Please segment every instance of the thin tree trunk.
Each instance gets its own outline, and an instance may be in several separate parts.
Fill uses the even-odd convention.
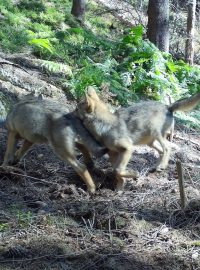
[[[148,12],[147,38],[153,43],[162,51],[167,52],[169,51],[169,0],[149,0],[148,9],[147,14]]]
[[[71,14],[75,16],[73,17],[76,17],[76,19],[82,22],[84,20],[85,8],[85,0],[73,0]]]
[[[195,22],[195,18],[196,4],[196,0],[194,0],[188,2],[188,9],[187,26],[187,37],[185,51],[185,61],[192,65],[193,64],[194,54],[194,38]]]

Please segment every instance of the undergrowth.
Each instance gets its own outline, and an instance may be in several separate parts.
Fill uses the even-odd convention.
[[[118,104],[126,104],[130,101],[149,98],[159,100],[166,102],[167,95],[171,96],[172,100],[195,93],[200,91],[200,73],[198,65],[192,67],[180,60],[178,61],[174,60],[170,54],[162,53],[151,43],[143,38],[143,27],[139,25],[131,29],[127,29],[111,15],[107,13],[98,5],[92,0],[87,2],[86,13],[85,27],[81,27],[75,19],[70,15],[71,5],[71,1],[67,0],[50,1],[36,0],[32,1],[28,0],[21,0],[16,2],[0,0],[0,12],[3,17],[0,22],[0,29],[1,49],[6,52],[20,52],[31,50],[34,55],[44,60],[44,65],[48,68],[49,72],[59,72],[65,66],[66,74],[60,78],[61,85],[66,92],[70,92],[75,98],[80,98],[84,93],[86,86],[92,85],[98,88],[104,81],[110,84],[110,91],[114,93],[116,97],[114,101]]]

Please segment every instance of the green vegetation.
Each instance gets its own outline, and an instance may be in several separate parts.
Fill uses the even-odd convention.
[[[2,232],[6,231],[9,227],[10,226],[6,223],[0,223],[0,232]]]
[[[33,54],[45,61],[44,66],[49,73],[53,72],[66,71],[65,76],[60,79],[63,89],[71,93],[75,98],[79,98],[84,92],[86,86],[91,84],[98,87],[104,82],[109,82],[111,91],[116,95],[116,103],[125,104],[129,101],[136,100],[142,97],[163,100],[167,94],[175,98],[200,91],[200,72],[197,66],[192,67],[186,64],[182,61],[177,61],[173,60],[170,54],[162,53],[152,44],[142,38],[143,30],[141,26],[137,26],[131,29],[124,29],[124,34],[121,33],[122,25],[118,26],[115,18],[108,14],[102,15],[98,15],[97,11],[100,7],[92,1],[88,2],[86,17],[86,27],[82,28],[79,25],[70,14],[71,5],[71,1],[63,0],[53,1],[33,0],[35,1],[25,0],[18,1],[14,4],[8,0],[0,0],[0,12],[4,17],[0,22],[0,29],[1,49],[6,52],[23,52],[31,49]],[[114,30],[110,29],[113,24],[116,26]]]

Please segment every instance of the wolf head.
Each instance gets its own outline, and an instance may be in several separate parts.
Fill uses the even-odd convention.
[[[94,114],[108,111],[108,109],[106,105],[103,101],[101,101],[95,90],[92,86],[88,86],[85,93],[85,99],[81,102],[78,105],[78,109],[79,115],[80,117],[87,114]]]
[[[96,107],[97,103],[101,102],[95,90],[92,86],[90,86],[86,89],[85,100],[85,109],[87,113],[91,113],[95,112]]]

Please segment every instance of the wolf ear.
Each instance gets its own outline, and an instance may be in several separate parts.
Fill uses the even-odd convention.
[[[99,99],[99,98],[95,90],[92,86],[88,86],[87,90],[86,91],[87,95],[91,98],[98,101]]]
[[[90,96],[89,97],[87,93],[86,96],[86,112],[88,113],[92,113],[94,110],[95,105],[93,100],[92,100]]]

